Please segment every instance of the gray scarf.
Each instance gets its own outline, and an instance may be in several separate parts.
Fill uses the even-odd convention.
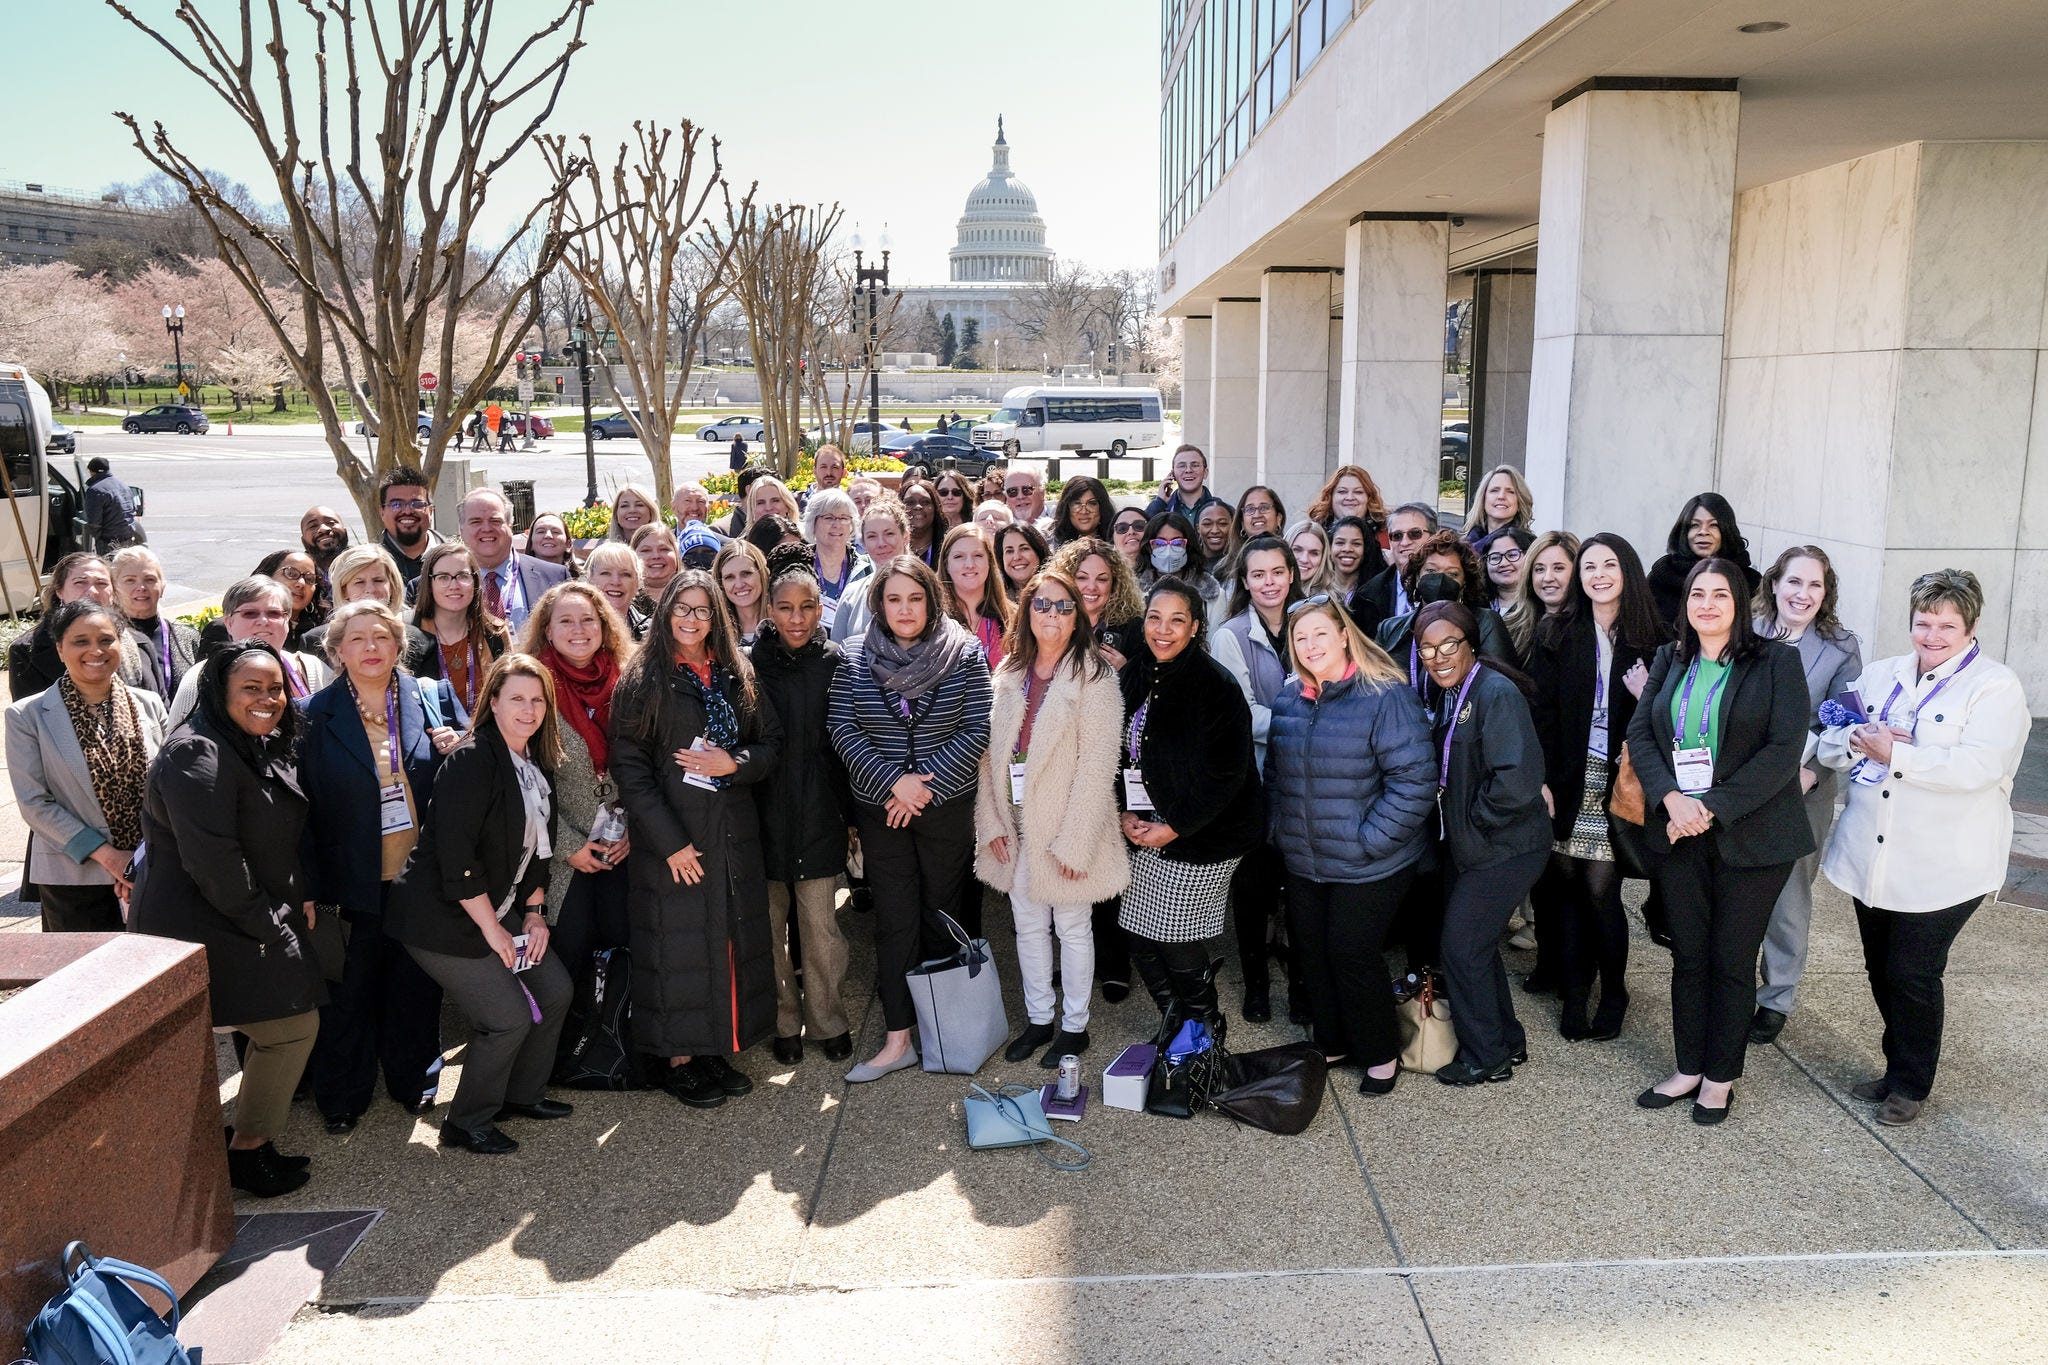
[[[873,676],[882,687],[909,702],[921,699],[961,665],[968,649],[980,650],[980,642],[949,617],[941,616],[937,628],[921,640],[906,646],[898,642],[881,619],[874,620],[865,634],[865,649]]]

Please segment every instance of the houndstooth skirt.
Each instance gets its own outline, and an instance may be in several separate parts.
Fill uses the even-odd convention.
[[[1202,864],[1168,861],[1154,849],[1133,847],[1130,851],[1131,879],[1123,895],[1117,923],[1126,931],[1159,942],[1174,943],[1202,941],[1222,934],[1229,887],[1238,859]]]
[[[1609,862],[1615,861],[1609,838],[1607,804],[1614,766],[1607,760],[1589,752],[1586,757],[1583,791],[1574,824],[1568,838],[1554,841],[1552,852],[1583,860]]]

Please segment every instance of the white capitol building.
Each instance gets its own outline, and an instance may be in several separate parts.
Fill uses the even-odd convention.
[[[951,315],[957,334],[970,318],[976,322],[985,347],[992,338],[1015,332],[1006,308],[1019,293],[1049,276],[1056,255],[1046,243],[1046,229],[1033,193],[1011,170],[1009,145],[999,116],[990,169],[970,191],[957,224],[956,243],[948,254],[950,284],[904,287],[898,319],[913,317],[929,305],[941,319]]]

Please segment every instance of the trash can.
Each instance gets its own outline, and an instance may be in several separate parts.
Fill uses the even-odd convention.
[[[503,481],[500,488],[511,507],[512,530],[516,533],[523,533],[529,528],[535,517],[534,481],[529,479]]]

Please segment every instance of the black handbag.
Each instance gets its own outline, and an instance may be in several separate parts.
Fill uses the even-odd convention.
[[[638,1053],[633,1048],[631,1037],[632,958],[628,948],[620,947],[592,952],[588,966],[578,974],[573,1002],[565,1022],[551,1084],[583,1090],[623,1091],[643,1088],[646,1083]]]
[[[1188,1036],[1186,1030],[1204,1027],[1191,1021],[1168,1047],[1160,1050],[1148,1078],[1146,1112],[1189,1120],[1198,1109],[1212,1102],[1214,1096],[1235,1084],[1231,1058],[1219,1040],[1209,1034],[1208,1046],[1199,1051],[1183,1053],[1176,1062],[1173,1048]]]
[[[1327,1083],[1327,1065],[1321,1049],[1304,1042],[1236,1054],[1230,1063],[1237,1083],[1214,1097],[1213,1104],[1219,1110],[1248,1125],[1276,1134],[1293,1135],[1303,1132],[1316,1118]]]

